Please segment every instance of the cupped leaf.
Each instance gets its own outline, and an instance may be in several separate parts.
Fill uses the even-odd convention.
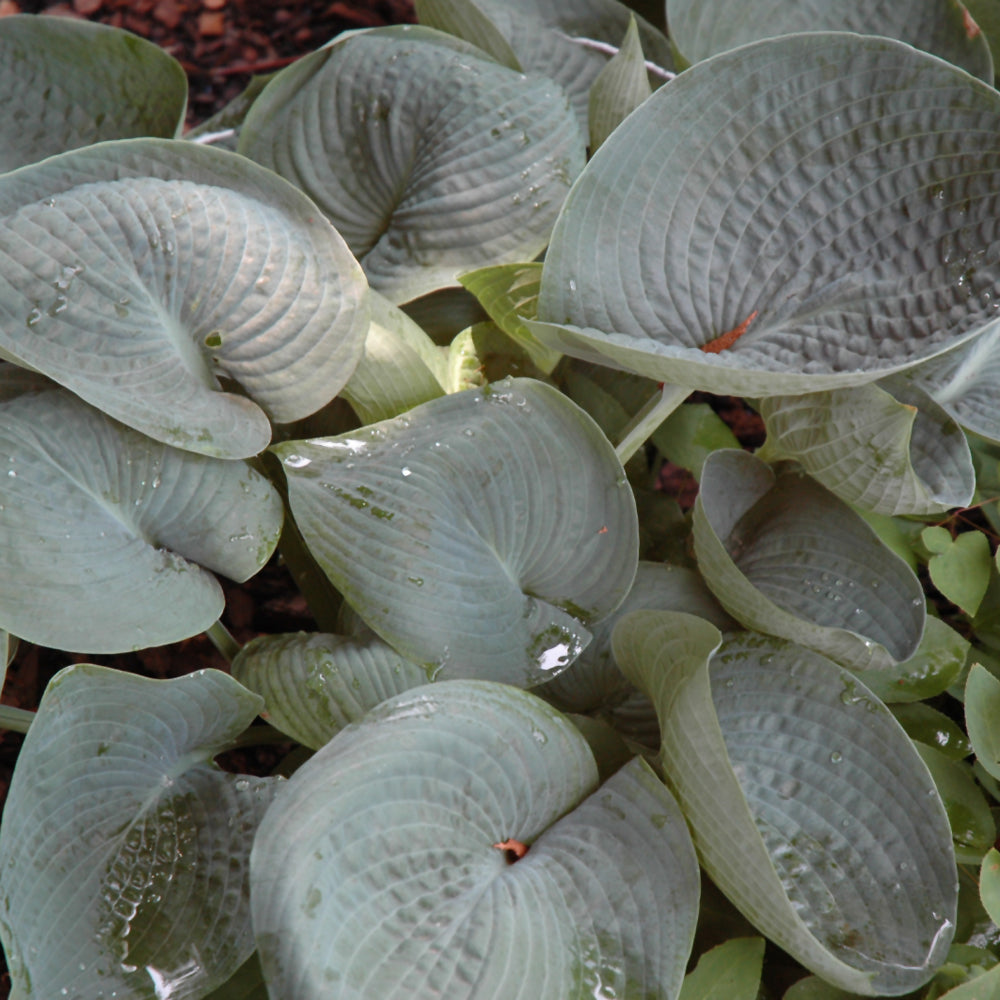
[[[392,696],[427,683],[427,674],[422,668],[401,657],[390,646],[374,636],[353,637],[329,634],[300,633],[288,635],[262,636],[246,644],[232,663],[233,676],[248,688],[263,697],[269,723],[307,747],[319,749],[343,728]]]
[[[768,439],[760,457],[769,461],[793,458],[815,478],[847,503],[878,513],[893,515],[938,513],[970,503],[975,489],[975,475],[969,446],[959,427],[935,401],[916,386],[892,378],[881,385],[867,385],[790,397],[774,397],[761,400],[760,411],[767,427]]]
[[[614,451],[595,424],[555,389],[530,379],[516,379],[432,400],[397,418],[336,437],[287,442],[273,448],[284,464],[292,513],[318,563],[367,624],[402,655],[445,678],[478,677],[529,686],[550,678],[569,665],[590,639],[589,626],[614,610],[627,594],[637,569],[638,531],[634,500]]]
[[[254,927],[269,989],[284,1000],[327,1000],[360,996],[407,1000],[446,996],[451,1000],[563,1000],[570,996],[677,997],[692,940],[698,900],[697,864],[683,818],[668,791],[643,762],[634,759],[600,788],[587,744],[567,719],[527,692],[486,682],[450,681],[414,689],[387,702],[338,735],[295,774],[262,825],[252,853]]]
[[[249,899],[249,851],[259,822],[272,799],[277,780],[224,774],[211,759],[247,725],[261,708],[261,700],[219,671],[202,671],[170,681],[157,681],[88,664],[62,670],[48,686],[19,757],[0,826],[0,931],[17,998],[114,996],[127,1000],[202,996],[225,981],[254,951]]]
[[[543,0],[473,0],[507,41],[524,71],[555,79],[568,94],[583,133],[587,134],[589,94],[597,78],[621,46],[632,16],[636,18],[641,47],[651,65],[651,81],[657,86],[673,67],[669,44],[663,33],[616,0],[562,0],[558,4]],[[459,31],[461,35],[479,46],[485,44],[481,36]],[[422,11],[438,6],[442,0],[422,0]],[[451,24],[447,29],[454,32],[456,25]]]
[[[160,47],[129,32],[93,22],[57,17],[18,15],[0,18],[0,91],[4,96],[4,114],[0,120],[0,173],[73,149],[106,140],[144,136],[177,137],[183,124],[187,100],[187,78],[180,64]]]
[[[0,612],[0,626],[28,640],[48,647],[86,652],[117,652],[178,641],[208,628],[223,611],[225,596],[210,570],[242,582],[263,567],[276,546],[282,523],[281,499],[267,481],[242,462],[224,462],[159,444],[105,416],[64,390],[10,365],[0,365]]]
[[[335,225],[362,264],[372,286],[398,304],[455,283],[457,274],[471,266],[530,260],[544,248],[565,194],[584,163],[584,140],[560,89],[550,81],[520,74],[440,32],[423,29],[364,32],[316,52],[278,74],[254,104],[242,129],[239,151],[281,174],[308,193]]]
[[[885,0],[840,0],[836,3],[784,2],[772,0],[667,0],[667,16],[671,39],[690,64],[719,53],[767,37],[812,31],[848,31],[894,38],[930,52],[993,85],[993,64],[988,44],[962,4],[956,0],[914,0],[904,5]]]
[[[699,63],[654,94],[621,125],[591,160],[568,196],[547,252],[536,321],[528,326],[552,349],[661,380],[719,393],[760,396],[810,392],[864,383],[927,360],[979,333],[994,316],[993,302],[980,294],[994,287],[1000,267],[998,162],[993,138],[1000,127],[1000,94],[962,71],[899,42],[844,33],[817,32],[762,41]]]
[[[0,177],[0,350],[10,359],[43,372],[112,416],[165,443],[221,457],[244,458],[265,449],[272,435],[268,417],[285,423],[307,416],[329,401],[348,378],[359,357],[368,327],[367,287],[362,272],[341,238],[300,191],[240,156],[192,143],[138,138],[103,144],[58,156]],[[235,380],[250,397],[220,390],[220,379]]]
[[[693,520],[694,546],[702,576],[725,610],[748,627],[805,645],[855,669],[881,669],[909,659],[917,649],[924,630],[926,611],[921,584],[910,568],[883,545],[873,530],[845,504],[792,465],[774,470],[747,452],[724,450],[711,453],[705,463]]]
[[[764,933],[811,970],[841,988],[867,995],[907,993],[927,980],[946,956],[956,918],[957,878],[948,819],[925,766],[893,716],[846,671],[821,656],[779,639],[740,632],[720,646],[721,634],[705,621],[678,613],[645,611],[626,616],[614,631],[613,650],[621,668],[656,704],[664,737],[659,760],[688,820],[703,866],[732,902]]]

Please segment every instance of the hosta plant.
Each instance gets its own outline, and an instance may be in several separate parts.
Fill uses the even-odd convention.
[[[0,634],[7,661],[22,641],[57,650],[65,662],[33,712],[0,707],[0,723],[26,733],[0,826],[0,934],[15,999],[140,1000],[711,998],[990,997],[1000,991],[1000,857],[993,848],[1000,797],[1000,583],[993,542],[999,516],[1000,106],[988,37],[958,0],[923,0],[910,6],[668,0],[666,34],[615,0],[417,0],[418,24],[348,33],[250,89],[212,120],[183,135],[184,77],[170,56],[120,31],[26,15],[0,19],[0,81],[5,97],[0,188]],[[236,642],[223,626],[223,578],[246,582],[266,565],[284,567],[308,601],[315,629]],[[170,644],[207,631],[229,664],[164,682],[109,668],[101,657]],[[260,742],[282,748],[277,772],[261,776],[221,770],[219,755]],[[755,452],[717,416],[720,396],[737,396],[765,438]],[[663,471],[684,469],[699,483],[690,511],[658,488]]]

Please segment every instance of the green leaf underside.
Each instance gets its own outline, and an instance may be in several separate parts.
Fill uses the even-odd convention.
[[[529,328],[552,349],[663,380],[720,393],[760,396],[809,392],[863,383],[911,366],[978,334],[993,316],[992,290],[998,260],[996,156],[993,139],[1000,125],[1000,100],[995,91],[937,59],[889,39],[817,32],[758,42],[699,63],[652,96],[615,132],[589,163],[566,202],[547,252],[536,321]],[[699,349],[745,324],[745,331],[717,354]]]
[[[910,568],[883,545],[871,528],[846,505],[791,465],[775,471],[745,451],[725,450],[712,453],[706,461],[694,515],[694,544],[702,576],[725,610],[748,627],[799,642],[855,669],[882,669],[908,659],[917,650],[924,629],[926,610],[921,584]]]
[[[187,98],[187,80],[181,65],[162,48],[131,33],[92,22],[34,15],[4,17],[0,22],[0,88],[4,95],[4,114],[0,122],[0,174],[73,148],[108,140],[144,136],[175,137],[183,124]]]
[[[329,634],[301,633],[259,637],[244,646],[232,664],[233,676],[248,688],[264,698],[268,722],[300,743],[313,749],[319,749],[348,724],[358,720],[368,711],[394,695],[427,683],[427,674],[422,668],[400,657],[386,643],[374,636],[356,638]]]
[[[293,515],[319,564],[367,624],[401,654],[442,678],[479,677],[530,687],[564,670],[591,639],[586,627],[610,613],[627,594],[637,566],[638,532],[634,500],[614,451],[594,423],[554,388],[520,378],[434,400],[393,419],[336,437],[287,442],[273,448],[284,463]]]
[[[867,995],[905,993],[926,981],[945,957],[954,929],[957,883],[948,821],[927,770],[893,716],[853,676],[824,658],[785,641],[748,633],[734,635],[719,649],[720,633],[701,619],[669,612],[638,612],[621,621],[614,635],[614,652],[626,676],[645,689],[658,708],[663,735],[661,762],[688,820],[703,866],[728,897],[761,931],[813,971],[835,985]]]
[[[171,681],[155,681],[90,665],[66,668],[50,683],[23,747],[4,812],[0,850],[3,898],[0,929],[15,988],[25,996],[84,1000],[113,993],[128,1000],[161,1000],[168,995],[201,996],[226,980],[253,952],[249,905],[249,851],[258,824],[273,795],[275,780],[227,775],[211,764],[212,756],[250,722],[261,701],[219,671],[203,671]]]
[[[993,84],[993,67],[988,44],[980,31],[970,31],[962,4],[953,0],[910,0],[905,6],[888,0],[840,0],[836,5],[821,2],[789,3],[774,0],[667,0],[667,16],[672,40],[689,63],[768,37],[802,32],[825,31],[848,31],[897,39],[934,54],[964,69],[988,83]]]
[[[970,504],[975,488],[975,475],[968,443],[957,425],[933,399],[920,389],[897,378],[878,385],[867,385],[792,397],[777,397],[761,400],[761,412],[768,429],[767,458],[794,458],[815,478],[842,499],[866,510],[891,515],[936,513]]]
[[[281,499],[268,482],[242,462],[224,462],[159,444],[114,421],[62,389],[4,363],[0,367],[0,454],[5,455],[0,485],[0,626],[23,638],[52,648],[91,652],[118,652],[179,641],[208,628],[224,609],[224,593],[208,569],[242,582],[263,567],[277,544],[282,522]]]
[[[20,363],[40,370],[112,416],[165,443],[225,458],[247,457],[261,451],[271,439],[267,415],[282,423],[302,418],[328,402],[346,380],[359,357],[368,324],[365,278],[342,240],[299,191],[240,156],[190,143],[139,139],[105,144],[56,157],[0,177],[0,318],[0,348]],[[220,391],[220,377],[237,381],[251,398]]]
[[[567,996],[676,997],[693,936],[698,896],[697,864],[683,820],[670,795],[646,765],[636,759],[598,789],[591,751],[570,722],[530,694],[486,682],[452,681],[419,688],[392,699],[341,733],[298,771],[262,826],[252,854],[254,922],[262,961],[272,993],[291,1000],[372,996],[395,1000],[437,997],[509,1000],[564,1000]],[[494,845],[511,839],[528,846],[528,853],[512,866]]]
[[[584,161],[584,140],[559,88],[546,78],[526,77],[496,63],[471,47],[429,28],[365,32],[313,53],[277,76],[251,108],[241,135],[239,150],[300,186],[333,222],[363,266],[372,286],[398,304],[456,282],[456,274],[475,266],[533,259],[545,246],[560,205]]]

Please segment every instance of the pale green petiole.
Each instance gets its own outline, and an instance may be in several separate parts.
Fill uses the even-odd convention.
[[[691,391],[688,387],[664,384],[659,392],[652,397],[639,411],[625,428],[620,442],[616,448],[616,453],[623,466],[630,459],[668,416],[683,403]]]

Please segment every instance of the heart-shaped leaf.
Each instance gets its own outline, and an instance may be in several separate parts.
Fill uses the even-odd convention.
[[[931,526],[922,530],[921,539],[933,554],[928,563],[928,570],[932,583],[944,596],[970,615],[975,615],[985,595],[989,585],[993,562],[989,542],[985,534],[975,530],[961,533],[953,538],[945,527]]]
[[[232,663],[232,675],[248,688],[263,697],[269,723],[302,744],[315,750],[326,744],[340,730],[392,696],[427,683],[427,675],[423,669],[399,656],[392,648],[375,636],[352,637],[327,634],[299,633],[290,635],[263,636],[246,643]]]
[[[635,17],[642,49],[650,63],[650,80],[658,86],[673,67],[670,46],[663,33],[616,0],[560,0],[559,4],[544,0],[474,0],[475,4],[508,43],[524,71],[554,79],[568,94],[583,133],[587,133],[590,91],[597,78],[622,45],[631,17]],[[446,28],[495,54],[480,32],[463,32],[453,20]],[[441,0],[422,0],[421,21],[428,9],[437,6]]]
[[[282,523],[281,499],[268,482],[242,462],[225,462],[162,445],[109,418],[62,389],[24,371],[0,364],[0,609],[0,626],[23,638],[52,648],[91,652],[117,652],[174,642],[209,628],[224,609],[224,593],[209,569],[242,582],[263,567],[276,546]]]
[[[637,570],[638,532],[634,500],[615,452],[593,421],[555,389],[531,379],[516,379],[432,400],[397,418],[336,437],[287,442],[273,448],[284,464],[292,513],[318,563],[367,624],[403,656],[445,677],[482,677],[530,687],[564,670],[591,638],[586,628],[611,612],[625,598]]]
[[[774,470],[745,451],[725,450],[712,453],[705,463],[693,520],[694,546],[702,576],[723,607],[745,626],[803,644],[855,669],[879,669],[906,660],[915,653],[923,633],[926,611],[921,584],[909,567],[882,544],[872,529],[851,509],[793,466]]]
[[[252,854],[254,928],[270,992],[288,1000],[327,1000],[361,996],[413,1000],[431,997],[554,1000],[578,996],[677,997],[693,937],[699,884],[695,855],[682,816],[666,788],[643,762],[635,759],[599,788],[592,754],[573,725],[539,699],[509,686],[475,681],[450,681],[414,689],[387,702],[338,735],[295,773],[261,826]]]
[[[765,942],[759,938],[733,938],[707,952],[700,957],[697,967],[685,977],[679,1000],[756,1000],[759,993]]]
[[[211,759],[248,724],[261,708],[261,701],[220,671],[203,671],[171,681],[156,681],[87,664],[62,670],[48,686],[19,758],[0,826],[0,932],[17,998],[115,996],[128,1000],[202,996],[227,979],[253,952],[249,896],[249,851],[259,823],[272,798],[277,780],[223,774]]]
[[[54,157],[0,177],[0,348],[9,359],[45,373],[115,418],[165,443],[226,458],[248,457],[264,449],[272,436],[267,414],[280,423],[294,421],[316,411],[336,394],[357,363],[368,326],[367,287],[362,273],[341,238],[299,191],[240,156],[193,143],[139,139],[108,143]],[[237,381],[250,397],[220,391],[220,377]]]
[[[183,124],[187,98],[187,78],[180,64],[163,49],[127,31],[83,20],[33,15],[0,18],[0,91],[4,96],[4,114],[0,120],[0,173],[76,148],[106,140],[144,136],[177,137]]]
[[[956,920],[957,877],[947,816],[925,765],[892,715],[851,674],[817,654],[785,641],[748,633],[734,634],[720,648],[721,634],[704,620],[673,612],[641,611],[623,618],[615,630],[612,649],[621,668],[656,703],[663,737],[660,761],[688,821],[704,868],[733,903],[765,934],[809,969],[841,988],[868,995],[905,993],[924,983],[946,957]]]
[[[309,194],[338,229],[361,262],[372,286],[398,304],[456,282],[456,274],[473,266],[533,259],[544,247],[569,186],[584,164],[584,140],[560,89],[549,80],[522,75],[491,60],[474,47],[428,27],[363,32],[315,52],[278,74],[255,102],[241,132],[239,151],[286,177]]]
[[[911,0],[905,5],[867,0],[840,0],[836,4],[785,2],[770,0],[667,0],[667,17],[672,41],[689,63],[768,37],[813,31],[846,31],[894,38],[930,52],[957,65],[993,85],[993,64],[987,42],[962,5],[954,0]]]
[[[761,41],[701,62],[655,93],[620,126],[588,164],[567,199],[547,250],[536,321],[528,326],[552,349],[668,382],[719,393],[761,396],[809,392],[865,383],[928,359],[979,333],[995,315],[991,295],[1000,269],[1000,185],[992,138],[1000,127],[1000,94],[962,71],[899,42],[850,34],[818,32]]]
[[[816,479],[842,499],[855,506],[886,515],[931,514],[970,504],[975,488],[975,475],[970,451],[964,435],[945,411],[921,389],[896,377],[878,385],[867,385],[790,397],[774,397],[762,400],[759,408],[768,430],[768,440],[758,456],[766,460],[795,459]]]

